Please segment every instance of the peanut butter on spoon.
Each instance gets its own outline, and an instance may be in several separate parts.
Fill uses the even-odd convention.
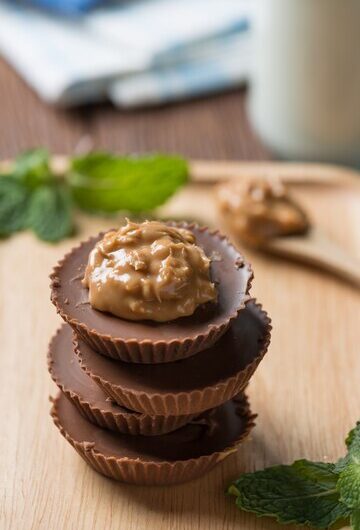
[[[286,191],[284,186],[280,182],[263,179],[257,179],[247,182],[231,181],[220,186],[217,191],[218,202],[221,211],[234,233],[243,241],[251,246],[261,247],[271,239],[282,236],[305,234],[310,226],[306,213],[292,198]]]
[[[217,193],[219,207],[231,231],[246,244],[262,251],[317,267],[321,268],[360,287],[360,266],[359,261],[333,242],[317,227],[311,226],[305,212],[289,195],[282,184],[274,180],[254,180],[245,182],[231,182],[219,186]]]
[[[193,314],[197,307],[207,302],[216,301],[217,295],[215,286],[210,279],[210,260],[196,242],[194,235],[189,230],[173,227],[157,221],[146,221],[140,224],[128,221],[126,225],[117,230],[106,233],[90,253],[82,284],[89,289],[89,301],[92,307],[98,310],[108,312],[127,320],[150,320],[160,322],[168,321]]]

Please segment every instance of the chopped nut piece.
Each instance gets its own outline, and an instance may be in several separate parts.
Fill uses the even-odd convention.
[[[198,306],[210,301],[216,301],[217,295],[215,286],[210,280],[210,260],[196,243],[195,236],[188,230],[172,227],[156,221],[147,221],[140,224],[129,222],[117,231],[108,232],[96,245],[90,254],[83,281],[83,285],[89,288],[89,301],[93,308],[111,313],[119,317],[131,320],[142,320],[146,319],[162,322],[193,314]]]

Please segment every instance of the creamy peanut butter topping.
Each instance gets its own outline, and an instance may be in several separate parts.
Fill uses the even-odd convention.
[[[210,260],[196,243],[194,235],[188,230],[168,226],[158,221],[146,221],[140,224],[127,221],[126,225],[115,231],[108,232],[96,245],[90,254],[83,281],[83,285],[89,288],[89,302],[93,308],[111,313],[119,317],[130,320],[150,320],[162,322],[193,314],[198,305],[218,299],[215,286],[210,279]]]
[[[291,197],[280,182],[276,181],[272,182],[264,179],[244,183],[236,182],[230,182],[220,186],[218,190],[218,200],[221,212],[225,215],[233,231],[246,243],[253,246],[261,246],[270,239],[275,237],[299,234],[306,232],[309,227],[309,222],[305,212]]]

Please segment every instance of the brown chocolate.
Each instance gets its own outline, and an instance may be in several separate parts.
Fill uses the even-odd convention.
[[[192,225],[180,224],[178,226],[189,230],[195,235],[198,245],[202,247],[209,258],[215,254],[220,257],[211,262],[211,279],[218,287],[218,300],[216,304],[209,303],[199,307],[191,317],[184,317],[167,323],[146,321],[129,321],[96,310],[91,307],[88,300],[88,290],[81,284],[90,251],[103,234],[88,240],[67,254],[54,270],[51,276],[52,300],[63,319],[68,322],[79,335],[95,350],[107,356],[128,362],[147,363],[162,363],[171,362],[191,356],[211,346],[221,337],[247,300],[252,278],[251,267],[245,263],[241,255],[222,234]]]
[[[85,342],[74,337],[75,351],[79,357],[81,366],[86,372],[114,401],[128,408],[150,415],[181,415],[196,414],[217,406],[233,397],[243,390],[266,352],[270,341],[270,319],[255,301],[250,301],[233,322],[229,329],[216,344],[206,350],[186,359],[172,363],[153,365],[126,363],[112,360],[93,351]]]
[[[173,484],[193,479],[203,474],[224,458],[235,451],[238,444],[243,441],[254,425],[254,417],[250,412],[246,398],[242,395],[203,415],[201,421],[197,420],[171,433],[160,436],[147,437],[126,435],[104,430],[86,420],[77,410],[77,408],[62,393],[54,402],[51,414],[56,425],[64,436],[84,459],[88,463],[97,471],[114,479],[130,483],[146,485],[160,485]]]
[[[193,419],[195,415],[179,416],[151,416],[129,410],[116,404],[81,368],[73,348],[72,337],[73,333],[71,327],[65,324],[57,331],[50,343],[48,357],[48,364],[51,377],[65,395],[77,408],[82,415],[101,427],[127,434],[138,435],[160,435],[177,429]]]

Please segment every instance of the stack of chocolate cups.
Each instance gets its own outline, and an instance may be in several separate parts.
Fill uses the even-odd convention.
[[[48,360],[50,373],[61,392],[54,400],[51,413],[55,423],[63,435],[84,459],[98,472],[124,482],[147,485],[173,484],[196,478],[235,451],[255,424],[244,390],[266,352],[270,341],[270,319],[262,308],[249,295],[253,275],[250,267],[223,235],[194,225],[180,224],[195,234],[197,243],[211,260],[211,278],[218,290],[218,302],[199,307],[193,315],[164,323],[129,321],[93,309],[88,301],[88,290],[81,284],[90,251],[103,235],[92,238],[69,252],[55,268],[51,276],[52,302],[65,322],[50,342]]]

